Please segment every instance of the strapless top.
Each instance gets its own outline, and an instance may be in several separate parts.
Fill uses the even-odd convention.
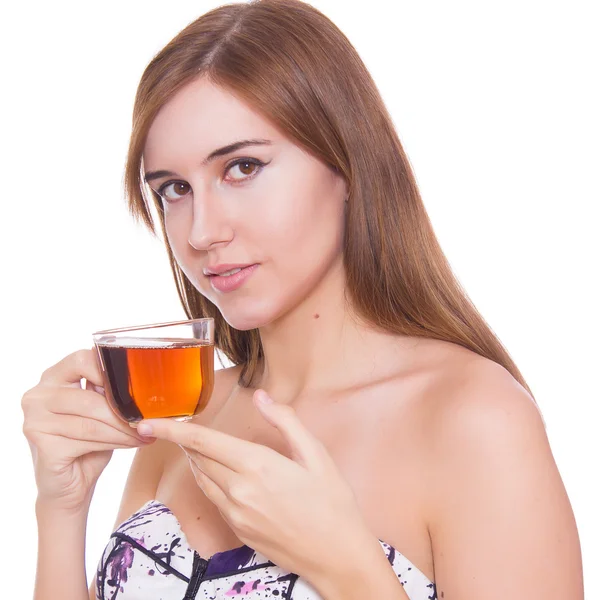
[[[323,600],[309,582],[293,573],[286,572],[247,545],[217,553],[206,559],[201,557],[189,545],[178,521],[168,507],[155,500],[148,502],[119,526],[113,534],[101,557],[96,574],[96,600],[224,600],[239,596],[255,599],[276,598],[280,600]],[[437,600],[435,584],[390,545],[380,540],[380,544],[400,582],[411,600]]]

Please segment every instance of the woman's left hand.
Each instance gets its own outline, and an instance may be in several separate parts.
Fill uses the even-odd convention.
[[[143,420],[137,431],[146,435],[144,424],[152,427],[152,436],[173,442],[181,446],[188,456],[197,483],[209,500],[213,502],[239,539],[283,569],[309,579],[337,571],[354,558],[366,541],[372,545],[375,538],[368,530],[349,485],[343,477],[323,444],[306,429],[291,406],[273,403],[264,390],[257,390],[252,399],[264,418],[280,432],[290,446],[291,459],[266,446],[247,441],[203,426],[166,419]]]

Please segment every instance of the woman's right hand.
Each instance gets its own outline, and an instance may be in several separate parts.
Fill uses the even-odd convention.
[[[103,394],[91,389],[94,385],[101,389],[103,384],[101,372],[95,353],[91,350],[78,350],[43,372],[40,383],[25,393],[22,399],[24,418],[23,430],[31,449],[38,492],[38,502],[60,509],[77,511],[89,506],[96,482],[111,458],[114,449],[139,447],[154,442],[154,438],[140,436],[135,429],[115,415]],[[81,387],[81,378],[86,378],[86,390]]]

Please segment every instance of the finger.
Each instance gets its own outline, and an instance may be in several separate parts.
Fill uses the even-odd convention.
[[[92,383],[88,380],[85,380],[85,385],[83,389],[96,392],[97,393],[103,396],[105,396],[105,390],[103,386],[96,385]]]
[[[37,433],[61,437],[80,442],[99,442],[113,446],[136,447],[148,444],[152,440],[137,438],[100,421],[74,415],[63,415],[59,418],[46,419],[36,424]]]
[[[222,483],[221,473],[215,475],[215,470],[211,469],[212,476],[204,471],[205,465],[201,467],[195,459],[188,453],[188,459],[194,476],[198,485],[202,491],[210,501],[222,510],[226,510],[227,506],[228,498]],[[226,468],[212,460],[214,465],[219,465],[222,469]]]
[[[130,449],[134,447],[128,444],[112,444],[107,442],[97,441],[91,441],[75,443],[73,439],[66,436],[50,436],[47,441],[38,445],[41,450],[39,452],[41,457],[47,457],[60,456],[66,459],[71,460],[84,456],[93,452],[113,451],[119,449]]]
[[[41,376],[40,383],[51,385],[68,386],[79,382],[83,378],[98,386],[103,386],[103,381],[102,374],[99,362],[95,350],[89,349],[82,349],[70,354],[48,369]]]
[[[235,480],[239,479],[240,475],[221,463],[192,450],[183,448],[188,458],[191,466],[201,473],[202,473],[212,481],[219,486],[220,489],[227,493]]]
[[[141,421],[137,428],[139,433],[170,441],[183,447],[193,450],[218,462],[235,472],[242,473],[248,464],[252,464],[258,453],[263,447],[253,443],[198,424],[186,422],[180,422],[170,419],[151,419]]]
[[[328,454],[324,450],[324,446],[304,425],[298,417],[296,412],[292,406],[284,404],[275,403],[263,389],[255,390],[253,397],[254,404],[269,423],[278,429],[289,445],[292,459],[305,467],[313,469],[322,468],[324,460],[328,459]]]
[[[107,424],[119,431],[136,439],[147,439],[116,416],[104,396],[96,393],[78,388],[61,387],[60,389],[37,386],[23,397],[22,406],[26,421],[40,423],[47,419],[55,419],[57,415],[75,415],[97,420]]]
[[[147,440],[147,436],[142,436],[133,428],[116,416],[103,395],[91,391],[74,388],[65,388],[45,400],[45,408],[51,413],[57,415],[69,415],[78,416],[104,423],[117,430],[135,439]]]

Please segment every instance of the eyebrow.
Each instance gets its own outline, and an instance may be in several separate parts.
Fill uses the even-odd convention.
[[[226,145],[211,152],[201,163],[204,167],[212,161],[217,158],[234,152],[248,146],[272,145],[271,141],[263,139],[252,139],[248,140],[243,140]],[[167,170],[158,170],[146,173],[144,179],[148,183],[152,180],[164,177],[172,176],[176,176],[176,174]]]

